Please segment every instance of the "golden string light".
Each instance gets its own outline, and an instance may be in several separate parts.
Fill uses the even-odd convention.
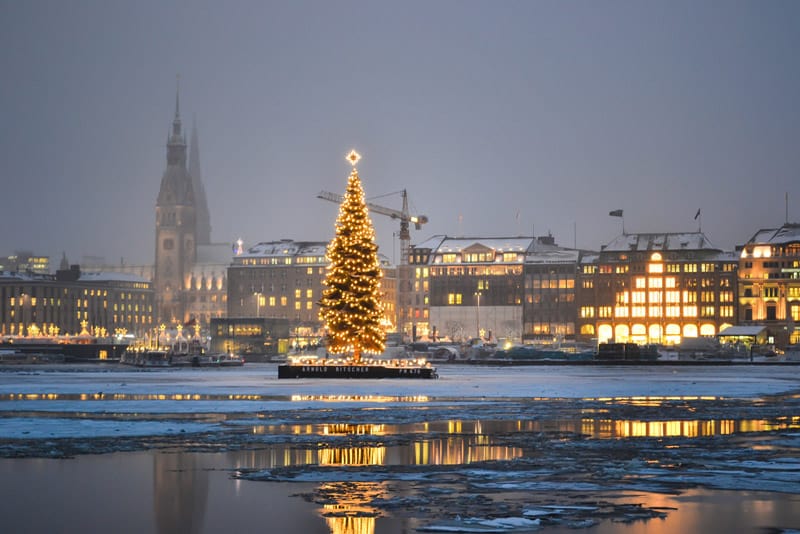
[[[361,353],[381,353],[385,348],[385,335],[381,327],[383,319],[383,310],[380,300],[380,281],[382,274],[377,254],[374,229],[367,209],[364,192],[355,166],[361,156],[353,150],[345,157],[353,166],[335,226],[335,235],[327,249],[328,266],[320,306],[320,319],[325,323],[328,336],[328,351],[335,354],[353,352],[353,361],[360,361]]]

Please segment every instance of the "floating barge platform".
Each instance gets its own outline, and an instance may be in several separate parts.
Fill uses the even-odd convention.
[[[365,378],[374,379],[395,378],[428,379],[438,378],[437,369],[423,360],[393,360],[389,361],[369,360],[362,363],[358,363],[336,360],[319,360],[315,358],[306,359],[302,358],[278,366],[278,378]]]

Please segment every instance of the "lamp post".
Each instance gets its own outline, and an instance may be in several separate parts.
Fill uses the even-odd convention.
[[[477,337],[481,339],[480,330],[480,303],[481,293],[482,292],[478,291],[473,294],[477,297],[476,316],[476,325]]]

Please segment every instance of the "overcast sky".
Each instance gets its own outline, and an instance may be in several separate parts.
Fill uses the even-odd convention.
[[[174,110],[176,74],[180,74],[181,114],[188,134],[194,119],[199,129],[201,162],[215,242],[331,239],[337,206],[315,197],[322,190],[344,193],[349,167],[343,156],[354,147],[364,156],[358,167],[368,198],[407,189],[413,211],[431,219],[421,231],[412,230],[413,243],[434,235],[508,236],[552,233],[559,244],[596,250],[621,232],[621,222],[607,212],[623,208],[627,232],[696,232],[700,208],[703,230],[714,244],[727,250],[748,240],[758,228],[782,225],[788,191],[790,220],[800,221],[800,1],[760,1],[424,1],[320,2],[0,0],[0,178],[2,186],[0,256],[23,248],[50,255],[56,264],[63,250],[74,263],[86,255],[104,256],[109,262],[153,262],[155,202],[166,161],[166,138]],[[388,217],[373,215],[381,251],[399,261],[394,234],[400,226]],[[399,210],[401,197],[392,194],[374,201]]]

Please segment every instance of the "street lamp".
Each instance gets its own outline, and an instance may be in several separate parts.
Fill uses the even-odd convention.
[[[476,316],[476,323],[477,337],[481,339],[480,330],[480,301],[481,293],[482,292],[478,291],[473,294],[475,295],[477,299]]]

